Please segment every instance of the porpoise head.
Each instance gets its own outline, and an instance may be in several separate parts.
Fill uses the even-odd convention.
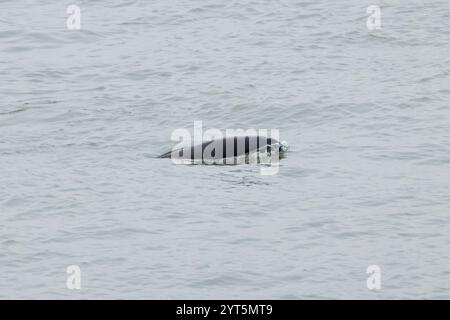
[[[277,147],[279,152],[286,152],[289,150],[289,146],[287,142],[283,140],[283,141],[280,142],[274,139],[273,140],[269,138],[268,140],[269,146],[276,149]]]

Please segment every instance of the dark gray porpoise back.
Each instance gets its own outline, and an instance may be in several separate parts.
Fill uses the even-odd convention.
[[[204,143],[191,146],[190,153],[185,151],[185,147],[177,150],[170,151],[159,156],[159,158],[170,158],[174,157],[182,159],[187,159],[198,160],[207,158],[212,159],[222,159],[230,157],[235,157],[251,153],[265,147],[265,151],[270,151],[270,146],[279,142],[275,139],[262,136],[237,136],[235,137],[228,137],[221,139],[204,142]]]

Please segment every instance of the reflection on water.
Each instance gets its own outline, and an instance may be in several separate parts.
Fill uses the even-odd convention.
[[[66,7],[71,3],[22,1],[3,1],[0,13],[0,235],[0,298],[298,298],[449,298],[450,253],[448,249],[450,136],[449,123],[450,7],[438,1],[398,1],[388,6],[382,5],[382,30],[366,30],[366,4],[353,0],[345,2],[253,1],[249,3],[214,1],[116,1],[112,5],[81,0],[82,30],[66,30]],[[208,128],[274,128],[293,148],[280,159],[276,174],[263,176],[260,170],[270,166],[245,159],[238,165],[174,165],[170,159],[155,159],[170,148],[173,129],[189,127],[198,119]],[[367,266],[379,265],[382,273],[382,289],[376,292],[366,289]],[[66,289],[66,267],[78,264],[82,275],[81,291]]]

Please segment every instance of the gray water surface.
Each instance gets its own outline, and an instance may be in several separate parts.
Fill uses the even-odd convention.
[[[0,298],[55,298],[59,299],[98,298],[178,299],[341,298],[375,299],[388,298],[450,298],[450,4],[446,1],[302,1],[290,0],[216,1],[76,1],[81,10],[81,30],[66,29],[67,7],[73,1],[0,1]],[[172,148],[171,132],[178,128],[192,129],[194,121],[202,121],[205,128],[279,128],[281,137],[292,146],[277,175],[263,177],[257,165],[220,166],[178,165],[155,156]],[[367,6],[377,3],[382,9],[382,29],[370,31],[366,28]],[[81,290],[68,290],[66,284],[68,265],[81,267]],[[381,267],[381,290],[367,290],[368,265]]]

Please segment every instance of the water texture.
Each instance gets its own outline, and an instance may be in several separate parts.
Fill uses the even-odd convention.
[[[75,1],[81,9],[81,30],[67,30],[67,8],[73,1],[0,1],[0,298],[117,299],[321,298],[345,299],[450,298],[450,4],[446,1],[303,1],[298,0],[208,1]],[[171,148],[170,134],[177,128],[193,129],[193,121],[202,121],[204,128],[280,129],[280,136],[292,146],[276,175],[262,176],[257,165],[219,166],[175,165],[169,160],[155,157]],[[82,290],[68,290],[66,284],[68,265],[80,266]],[[381,29],[370,31],[366,25],[368,5],[381,6]],[[367,290],[368,265],[381,267],[381,290]]]

